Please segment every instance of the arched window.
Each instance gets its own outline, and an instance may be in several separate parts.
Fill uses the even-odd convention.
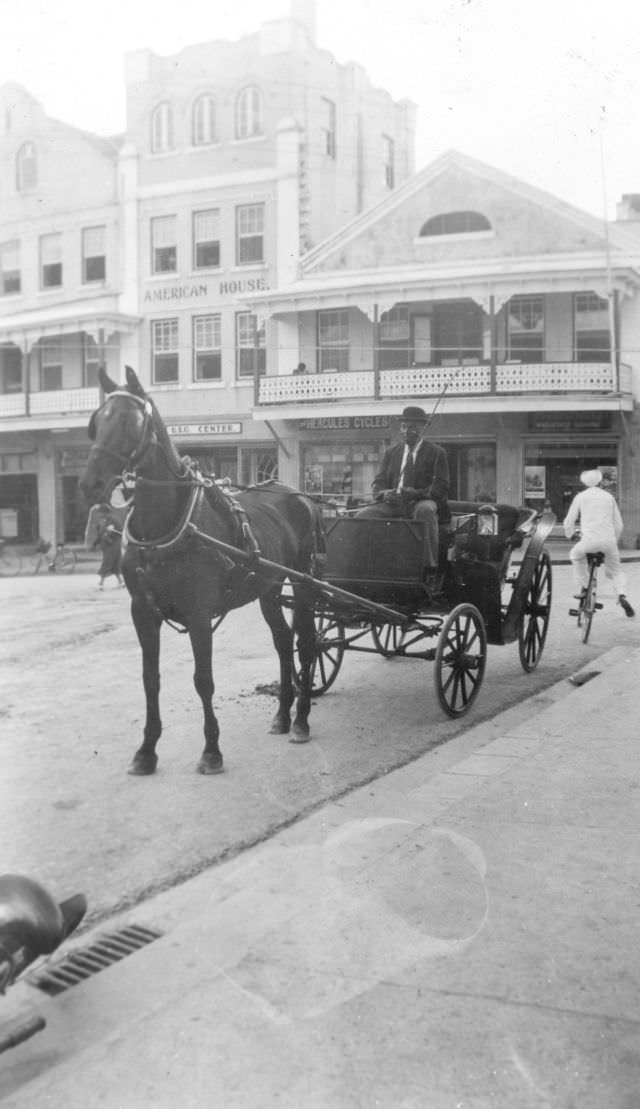
[[[197,98],[193,106],[192,119],[192,139],[193,145],[209,145],[216,141],[215,101],[212,95],[204,94]]]
[[[491,230],[491,225],[488,219],[480,213],[473,211],[454,211],[440,214],[427,220],[420,230],[420,237],[424,237],[457,234],[464,234]]]
[[[236,138],[241,139],[249,138],[263,134],[262,107],[262,100],[260,90],[255,86],[248,86],[239,93],[236,103]]]
[[[37,165],[36,150],[33,142],[26,142],[19,149],[16,156],[16,187],[18,191],[24,191],[35,187],[37,183]]]
[[[152,153],[159,153],[173,149],[174,143],[173,110],[170,102],[164,101],[156,106],[151,115],[151,121],[150,144]]]

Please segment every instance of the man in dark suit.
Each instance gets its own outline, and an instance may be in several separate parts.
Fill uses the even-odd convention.
[[[439,523],[448,523],[450,516],[447,499],[449,487],[449,469],[446,453],[441,446],[424,438],[428,418],[422,407],[408,406],[403,410],[401,421],[402,440],[385,451],[380,468],[372,483],[375,503],[359,512],[357,517],[380,518],[412,518],[424,524],[424,564],[426,572],[426,585],[436,586],[438,562]]]

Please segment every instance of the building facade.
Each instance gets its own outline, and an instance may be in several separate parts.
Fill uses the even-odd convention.
[[[80,540],[86,512],[76,487],[89,450],[85,430],[90,413],[100,401],[96,371],[100,362],[119,381],[124,363],[132,364],[154,395],[180,450],[196,456],[219,475],[246,482],[277,473],[278,447],[271,423],[252,414],[255,375],[265,371],[270,326],[240,300],[243,294],[270,290],[295,278],[299,255],[409,179],[413,172],[415,107],[373,87],[359,65],[339,65],[331,54],[316,47],[313,0],[293,0],[289,17],[272,21],[238,42],[216,41],[195,45],[167,59],[142,50],[126,56],[127,117],[125,135],[106,141],[51,119],[27,91],[13,84],[0,88],[0,523],[5,537],[26,543],[37,538]],[[294,367],[301,357],[297,340],[279,353]]]
[[[303,257],[298,278],[285,287],[245,297],[247,304],[270,319],[272,344],[267,353],[267,374],[256,379],[255,415],[271,422],[281,442],[280,472],[290,481],[340,504],[366,501],[381,451],[397,431],[397,415],[407,401],[420,404],[433,415],[429,432],[447,449],[454,498],[549,505],[561,521],[585,468],[602,467],[608,487],[616,493],[626,522],[624,545],[635,546],[640,530],[639,400],[640,258],[637,215],[633,206],[609,225],[473,159],[451,151]],[[310,374],[294,376],[279,353],[295,337]]]

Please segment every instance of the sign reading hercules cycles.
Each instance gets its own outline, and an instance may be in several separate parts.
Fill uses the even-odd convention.
[[[203,298],[210,300],[217,297],[221,298],[236,295],[241,293],[262,291],[268,288],[267,281],[265,277],[226,280],[220,281],[216,284],[212,282],[187,283],[146,289],[144,293],[144,303],[174,302],[189,301],[196,299]]]
[[[299,423],[300,428],[304,430],[317,430],[382,429],[390,427],[390,416],[375,416],[321,417],[301,419]]]
[[[179,437],[190,435],[238,435],[242,433],[242,422],[215,422],[217,423],[183,424],[167,424],[167,429],[170,436]]]

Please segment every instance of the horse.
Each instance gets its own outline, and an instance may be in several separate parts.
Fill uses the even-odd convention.
[[[302,743],[310,739],[311,671],[315,650],[313,577],[321,565],[325,539],[319,506],[300,492],[274,481],[231,493],[175,449],[162,418],[131,367],[126,366],[126,386],[118,386],[101,367],[98,378],[106,399],[90,418],[88,433],[92,443],[80,486],[89,504],[109,499],[120,482],[133,489],[130,509],[123,529],[121,570],[131,599],[131,616],[141,649],[146,715],[142,743],[135,753],[128,773],[151,775],[157,768],[156,746],[162,730],[159,703],[160,674],[159,665],[160,633],[163,621],[188,634],[195,664],[194,685],[203,707],[205,747],[196,768],[200,774],[217,774],[223,770],[219,725],[213,707],[212,634],[225,614],[257,599],[271,633],[280,664],[279,704],[270,728],[271,734],[289,734],[291,742]],[[291,570],[293,627],[284,618],[280,596],[287,570]],[[294,634],[297,638],[299,670],[294,684]],[[294,722],[290,714],[296,699]]]

